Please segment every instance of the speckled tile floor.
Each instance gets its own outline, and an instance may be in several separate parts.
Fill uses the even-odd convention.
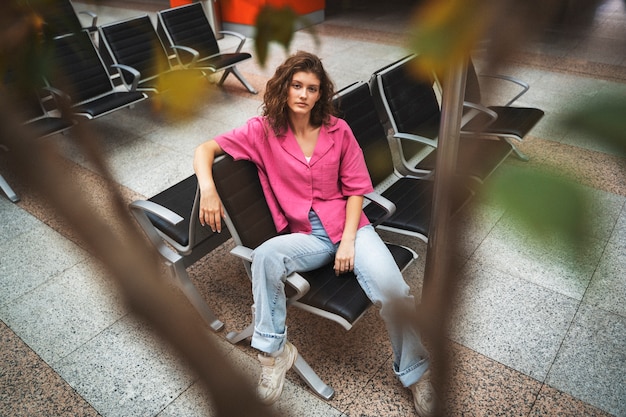
[[[510,214],[488,198],[478,198],[458,217],[467,232],[460,237],[463,280],[450,331],[448,401],[446,409],[449,416],[626,416],[626,155],[589,135],[559,124],[560,117],[577,102],[596,99],[606,93],[626,95],[626,4],[621,0],[606,0],[597,8],[589,37],[556,42],[533,42],[513,57],[506,72],[530,82],[531,89],[518,104],[542,108],[547,114],[519,147],[531,157],[527,163],[511,158],[498,170],[560,168],[594,198],[589,214],[588,245],[574,261],[556,247],[538,247],[513,221]],[[150,327],[131,316],[116,289],[110,287],[103,271],[90,257],[73,232],[9,172],[2,172],[23,199],[16,205],[0,197],[0,416],[209,416],[215,413],[192,371],[156,338]],[[289,311],[290,337],[317,372],[337,391],[330,402],[317,397],[290,371],[284,394],[275,407],[287,416],[414,416],[409,392],[400,386],[391,372],[391,349],[380,320],[372,309],[350,333],[323,319],[295,310]],[[191,174],[193,148],[211,136],[238,125],[257,112],[263,96],[251,96],[232,78],[200,109],[200,118],[181,124],[159,117],[147,102],[88,123],[99,138],[126,201],[153,195]],[[306,32],[297,32],[290,50],[307,49],[321,55],[338,88],[368,77],[374,70],[405,55],[401,39],[409,13],[408,2],[398,0],[382,7],[360,1],[347,12],[328,13],[325,22],[316,26],[319,44]],[[188,269],[191,277],[229,331],[243,328],[250,318],[251,293],[242,265],[229,254],[231,240]],[[100,24],[158,10],[158,2],[74,2],[77,9],[97,12]],[[71,143],[72,133],[48,138],[66,152],[68,169],[97,198],[103,182]],[[286,53],[274,45],[265,69],[250,60],[238,68],[259,91]],[[426,249],[420,240],[383,233],[384,237],[411,246],[421,256],[404,274],[416,295],[420,296]],[[257,371],[255,352],[245,343],[232,347],[220,331],[215,336],[234,363],[254,379]]]

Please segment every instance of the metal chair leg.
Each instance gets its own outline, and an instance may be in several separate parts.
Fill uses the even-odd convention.
[[[243,76],[238,70],[235,66],[224,70],[223,75],[218,83],[221,87],[228,75],[232,73],[243,85],[251,94],[258,94],[258,92]]]
[[[251,94],[258,94],[258,91],[252,87],[249,83],[238,70],[237,68],[233,67],[231,68],[232,72],[235,76],[244,86]]]
[[[0,175],[0,188],[6,195],[9,199],[11,201],[15,203],[19,201],[20,199],[10,186],[6,181],[2,175]]]
[[[524,153],[520,150],[517,147],[509,138],[504,138],[511,146],[512,147],[512,151],[518,159],[524,162],[528,162],[530,158]]]
[[[173,273],[176,277],[178,286],[193,306],[213,331],[218,332],[224,327],[224,323],[218,319],[215,314],[211,311],[191,280],[190,279],[184,266],[182,260],[172,265]]]
[[[293,367],[294,370],[316,394],[329,401],[334,395],[334,389],[323,382],[315,372],[302,357],[300,354],[298,356]]]

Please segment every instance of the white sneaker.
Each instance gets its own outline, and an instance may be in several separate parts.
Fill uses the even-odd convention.
[[[280,355],[273,357],[259,354],[258,357],[262,367],[257,390],[258,396],[261,402],[268,405],[274,403],[280,396],[282,392],[286,373],[294,364],[298,354],[296,347],[287,341],[284,346],[284,350]]]
[[[436,395],[430,379],[430,369],[428,369],[422,376],[419,381],[412,385],[410,388],[413,395],[415,409],[420,417],[429,417],[434,415],[436,404]]]

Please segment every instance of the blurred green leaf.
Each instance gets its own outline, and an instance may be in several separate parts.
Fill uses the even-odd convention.
[[[611,147],[618,151],[623,155],[626,155],[626,97],[622,96],[612,96],[608,95],[599,97],[591,103],[586,104],[566,116],[563,122],[566,127],[582,130],[589,134],[593,134],[599,140],[606,142]]]
[[[412,23],[409,38],[409,48],[421,56],[417,63],[419,67],[414,69],[420,74],[430,77],[433,71],[440,74],[451,65],[456,65],[460,60],[465,59],[483,34],[486,26],[490,20],[491,14],[488,1],[480,0],[428,0],[418,7]]]
[[[294,33],[298,27],[302,27],[307,28],[307,32],[313,36],[316,46],[320,43],[315,31],[309,20],[299,15],[288,6],[278,8],[271,6],[263,6],[257,16],[255,24],[256,31],[255,36],[255,46],[257,58],[261,66],[265,66],[269,50],[269,44],[272,42],[280,43],[287,52],[291,43]]]
[[[296,25],[300,17],[288,6],[277,8],[270,6],[265,6],[261,8],[256,20],[256,29],[255,42],[256,54],[261,65],[264,66],[267,58],[270,42],[276,42],[280,44],[287,50],[292,40]]]
[[[590,213],[589,197],[581,186],[557,174],[538,170],[520,169],[503,170],[491,183],[491,194],[531,236],[546,244],[563,243],[574,248],[584,243],[585,237],[589,236],[588,225]]]

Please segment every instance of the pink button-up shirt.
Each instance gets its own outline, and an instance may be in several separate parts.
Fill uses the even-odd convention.
[[[312,230],[308,215],[312,208],[320,219],[330,239],[335,243],[339,242],[342,236],[346,218],[346,201],[348,196],[366,194],[373,191],[371,180],[364,160],[362,151],[351,130],[344,120],[332,117],[329,126],[322,126],[314,152],[308,163],[290,128],[284,136],[277,137],[269,127],[263,117],[253,117],[243,126],[214,138],[222,149],[236,160],[240,159],[249,160],[256,164],[265,196],[278,232],[288,231],[294,233],[300,232],[310,234]],[[365,215],[361,213],[359,228],[370,223]]]

